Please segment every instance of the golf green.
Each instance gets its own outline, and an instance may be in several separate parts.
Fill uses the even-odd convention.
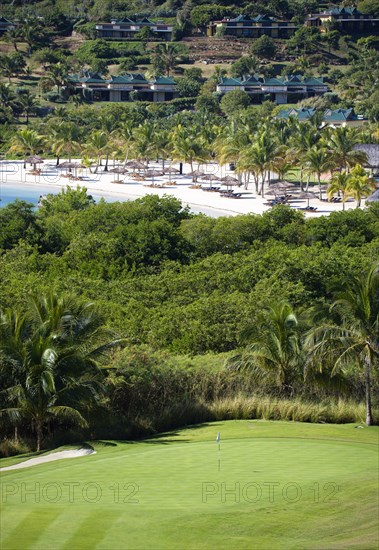
[[[379,432],[377,427],[358,429],[353,425],[325,425],[256,421],[230,421],[190,427],[139,442],[91,442],[96,451],[95,455],[46,463],[19,470],[1,472],[1,550],[48,549],[233,549],[317,549],[346,548],[373,549],[378,547],[378,452]],[[0,460],[0,467],[21,462],[20,457]],[[221,432],[220,468],[216,437]]]

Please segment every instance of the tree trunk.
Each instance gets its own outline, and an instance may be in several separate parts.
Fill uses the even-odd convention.
[[[319,173],[318,172],[318,176],[319,192],[319,198],[321,202],[322,196],[321,182],[321,178]]]
[[[39,420],[37,420],[36,423],[36,432],[37,440],[36,438],[37,446],[37,452],[40,451],[41,446],[42,434],[42,428],[41,424]]]
[[[366,408],[366,425],[370,427],[373,423],[372,415],[371,392],[371,384],[370,359],[366,357],[365,364],[365,386]]]
[[[106,160],[104,168],[104,172],[107,172],[108,170],[108,164],[109,156],[107,152],[106,159]]]
[[[19,440],[18,437],[18,428],[17,424],[14,428],[14,439],[17,444]]]

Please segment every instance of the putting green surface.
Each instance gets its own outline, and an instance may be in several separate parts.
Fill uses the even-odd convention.
[[[279,422],[249,421],[228,421],[192,427],[165,434],[142,442],[92,442],[97,453],[90,456],[63,460],[7,472],[1,472],[1,550],[20,549],[207,549],[284,549],[378,548],[378,452],[379,432],[377,427],[357,429],[352,425],[319,425]],[[221,463],[219,471],[216,436],[221,431]],[[0,467],[20,462],[20,458],[0,460]]]

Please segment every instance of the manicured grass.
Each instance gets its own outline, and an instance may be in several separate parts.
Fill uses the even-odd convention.
[[[327,425],[256,421],[229,421],[191,427],[139,442],[95,442],[96,455],[75,459],[64,460],[17,471],[1,472],[2,505],[0,546],[2,550],[17,549],[165,549],[225,548],[266,549],[377,548],[378,446],[378,427],[355,429],[354,425]],[[221,431],[221,468],[219,472],[216,436]]]

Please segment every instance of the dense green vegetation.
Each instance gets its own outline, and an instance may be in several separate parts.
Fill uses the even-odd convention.
[[[377,205],[307,221],[302,214],[280,205],[266,214],[214,219],[193,215],[174,198],[150,196],[132,203],[95,204],[84,189],[69,189],[55,197],[49,196],[38,211],[20,200],[0,211],[0,298],[2,340],[0,362],[0,402],[4,455],[25,448],[81,438],[140,435],[201,420],[254,417],[311,421],[378,421],[370,395],[378,386],[377,268],[372,262],[378,257],[379,217]],[[192,2],[3,2],[2,15],[19,19],[20,25],[2,38],[0,46],[0,153],[11,159],[40,154],[57,160],[81,158],[83,165],[96,174],[117,161],[124,165],[131,159],[189,163],[192,169],[203,163],[234,164],[239,183],[263,196],[275,173],[281,179],[291,178],[305,190],[321,193],[322,182],[328,181],[328,197],[354,198],[358,207],[376,185],[365,169],[368,157],[356,147],[359,143],[378,143],[378,40],[372,36],[344,36],[331,27],[324,33],[302,26],[289,41],[266,38],[243,42],[243,55],[223,51],[229,63],[214,66],[204,79],[204,66],[193,66],[196,41],[178,42],[214,18],[242,13],[252,16],[262,13],[302,23],[306,14],[320,7],[312,0],[287,0],[226,5]],[[221,97],[215,90],[221,76],[239,77],[255,73],[264,76],[292,74],[324,76],[332,92],[302,101],[301,105],[319,109],[308,123],[275,118],[280,108],[268,100],[253,106],[248,94],[238,90]],[[87,70],[107,75],[139,70],[150,76],[175,75],[180,98],[156,104],[140,101],[136,91],[128,103],[98,105],[78,94],[71,95],[69,74]],[[127,15],[162,18],[175,23],[174,43],[156,43],[151,33],[141,33],[133,42],[108,42],[95,38],[94,22]],[[359,129],[325,127],[321,121],[324,108],[351,108],[370,121]],[[376,0],[363,0],[358,6],[366,13],[377,14]],[[218,37],[221,51],[228,42]]]
[[[259,416],[344,422],[364,419],[359,403],[366,399],[368,424],[372,423],[371,392],[378,384],[377,355],[378,273],[368,274],[373,258],[378,257],[379,235],[379,215],[377,205],[310,220],[282,205],[264,214],[213,219],[188,213],[175,198],[151,196],[128,203],[94,203],[80,188],[49,197],[38,211],[19,200],[0,211],[2,340],[1,364],[3,423],[4,433],[26,436],[31,423],[39,439],[59,438],[63,428],[65,441],[81,433],[97,437],[124,437],[207,419]],[[276,397],[284,406],[264,408],[264,401]],[[121,350],[105,354],[107,347],[121,338]],[[61,298],[45,295],[48,288]],[[40,395],[37,413],[34,398]],[[39,296],[30,305],[30,296]]]

